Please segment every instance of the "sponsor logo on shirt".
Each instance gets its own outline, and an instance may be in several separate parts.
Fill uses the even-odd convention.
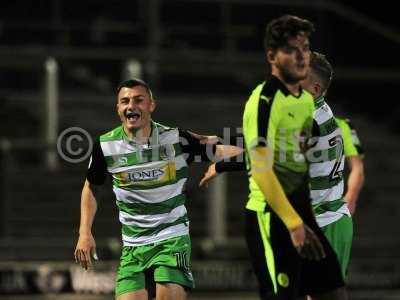
[[[155,165],[149,166],[141,166],[139,167],[133,166],[126,170],[121,172],[114,173],[113,178],[117,181],[117,185],[121,187],[126,186],[133,186],[140,187],[151,186],[155,184],[162,184],[170,182],[174,182],[176,179],[176,166],[174,161],[161,161]]]
[[[118,161],[119,165],[123,166],[128,164],[128,158],[126,157],[122,157],[118,158]]]
[[[157,180],[165,174],[165,172],[163,169],[159,168],[158,169],[146,170],[137,171],[129,173],[128,172],[128,177],[130,181],[137,182],[148,181]]]

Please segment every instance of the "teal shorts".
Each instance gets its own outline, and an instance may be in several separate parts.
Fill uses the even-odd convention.
[[[163,241],[148,245],[134,247],[126,246],[123,247],[119,267],[117,273],[115,292],[116,296],[129,292],[140,290],[145,288],[145,271],[150,269],[154,270],[154,281],[158,283],[175,283],[188,288],[194,288],[194,282],[191,270],[190,262],[191,250],[191,241],[189,235],[168,239]]]
[[[332,223],[321,228],[330,243],[336,254],[341,268],[342,274],[344,280],[346,278],[347,272],[351,251],[353,235],[353,227],[352,218],[346,215],[345,215],[338,220]]]

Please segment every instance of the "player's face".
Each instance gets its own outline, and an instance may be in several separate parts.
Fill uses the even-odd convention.
[[[298,34],[297,36],[289,39],[287,45],[278,49],[275,53],[271,53],[269,59],[273,70],[279,74],[281,79],[288,83],[296,83],[306,78],[309,69],[310,57],[309,40],[307,36],[303,34]]]
[[[314,73],[312,68],[310,68],[310,69],[306,78],[307,79],[302,80],[300,84],[306,90],[311,94],[313,95],[314,99],[315,99],[319,98],[322,94],[323,92],[322,88],[322,84],[317,75]]]
[[[151,114],[155,108],[155,103],[147,91],[143,86],[136,86],[132,88],[123,87],[118,94],[118,99],[117,108],[118,114],[124,126],[125,130],[132,132],[150,125],[151,118]]]

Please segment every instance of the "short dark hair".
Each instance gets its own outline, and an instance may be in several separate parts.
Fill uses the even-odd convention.
[[[274,50],[287,45],[289,38],[296,37],[300,32],[304,32],[308,37],[314,30],[314,25],[310,21],[291,15],[284,15],[269,22],[266,27],[264,39],[264,44],[265,50],[273,49]]]
[[[334,72],[332,67],[328,60],[327,60],[325,55],[322,54],[315,51],[314,50],[311,54],[310,64],[310,68],[313,73],[318,76],[323,86],[323,90],[326,91],[329,87],[333,77]]]
[[[134,79],[131,79],[123,81],[118,85],[117,90],[117,94],[119,93],[121,89],[125,87],[128,88],[132,88],[136,86],[143,86],[146,90],[147,92],[150,96],[150,98],[153,98],[152,92],[149,86],[146,82],[142,80],[137,78],[132,78]]]

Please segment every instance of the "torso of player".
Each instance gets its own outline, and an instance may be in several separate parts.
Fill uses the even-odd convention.
[[[116,197],[116,202],[119,209],[119,218],[122,225],[122,236],[124,245],[131,246],[142,245],[152,243],[180,235],[188,234],[188,221],[186,209],[184,205],[185,201],[184,188],[187,180],[188,166],[181,152],[179,141],[179,133],[178,129],[169,128],[153,122],[152,127],[152,133],[148,144],[140,145],[128,140],[121,126],[101,136],[100,143],[107,165],[107,169],[113,179],[113,190]]]
[[[343,180],[344,158],[344,150],[342,133],[335,120],[332,112],[328,104],[322,99],[318,99],[316,105],[316,109],[314,113],[314,121],[313,136],[307,143],[308,149],[306,153],[306,158],[309,164],[310,186],[310,195],[314,212],[316,216],[317,223],[322,227],[339,219],[345,214],[349,214],[347,207],[343,200],[344,181]]]
[[[304,148],[306,139],[311,135],[312,119],[314,108],[314,103],[311,95],[305,91],[301,91],[300,95],[296,97],[291,94],[279,89],[274,90],[272,95],[262,95],[266,88],[260,84],[254,91],[247,103],[244,115],[244,131],[246,140],[246,130],[245,126],[250,123],[245,119],[252,117],[251,110],[255,109],[258,101],[267,101],[270,109],[269,116],[266,116],[264,121],[267,122],[267,145],[273,150],[274,156],[274,170],[286,194],[289,195],[301,185],[308,184],[305,180],[307,175],[308,169],[304,154]],[[265,202],[263,194],[250,176],[250,194],[249,201],[246,207],[252,210],[262,211],[265,207]]]

